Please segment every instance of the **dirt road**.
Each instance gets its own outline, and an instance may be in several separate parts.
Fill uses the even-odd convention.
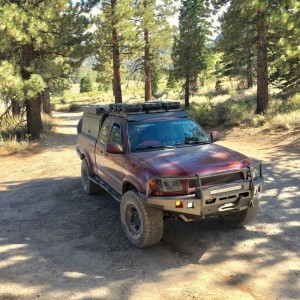
[[[162,241],[157,245],[147,249],[137,249],[127,241],[121,228],[118,203],[105,192],[97,196],[86,196],[81,188],[80,175],[80,162],[75,152],[76,128],[79,113],[68,114],[55,113],[56,131],[45,139],[43,146],[32,151],[19,154],[1,154],[0,159],[0,299],[210,299],[300,299],[299,283],[300,263],[299,257],[300,241],[299,234],[300,216],[300,135],[270,136],[264,133],[232,132],[220,144],[233,148],[265,162],[266,188],[261,198],[260,212],[257,221],[246,229],[231,229],[213,218],[191,223],[167,220]]]

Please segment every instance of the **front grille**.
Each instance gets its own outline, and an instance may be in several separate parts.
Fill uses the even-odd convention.
[[[215,176],[208,177],[206,178],[202,178],[201,181],[202,186],[206,187],[211,186],[218,185],[222,184],[229,183],[243,179],[244,179],[243,172],[239,172],[237,173],[227,174]],[[195,179],[191,179],[193,180],[189,180],[189,188],[195,188],[197,185],[197,180]]]

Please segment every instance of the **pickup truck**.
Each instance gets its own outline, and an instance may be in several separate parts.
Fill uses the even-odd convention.
[[[239,153],[214,143],[220,138],[218,132],[214,131],[209,135],[190,117],[185,109],[181,109],[179,102],[165,101],[167,102],[149,102],[138,104],[125,104],[95,105],[83,107],[83,116],[77,125],[78,137],[76,149],[81,161],[81,178],[83,188],[86,194],[95,194],[101,189],[105,190],[120,203],[120,213],[122,226],[129,241],[137,247],[143,248],[158,243],[162,237],[165,218],[173,218],[191,221],[216,216],[225,224],[236,227],[247,225],[254,220],[258,212],[259,196],[262,191],[264,181],[261,162],[254,161]]]

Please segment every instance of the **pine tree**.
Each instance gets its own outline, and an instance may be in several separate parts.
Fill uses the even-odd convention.
[[[176,88],[176,81],[174,71],[175,70],[172,69],[168,70],[168,79],[166,87],[169,89],[173,89]]]
[[[253,77],[255,72],[256,50],[255,44],[256,36],[256,28],[251,19],[248,19],[247,16],[240,15],[240,7],[230,6],[225,15],[219,20],[221,21],[222,37],[217,41],[218,48],[223,54],[222,61],[224,64],[223,74],[229,76],[239,76],[243,81],[246,80],[247,84],[247,88],[251,88],[253,85]],[[239,28],[239,31],[237,35],[237,28]],[[240,26],[240,24],[244,24],[244,26]]]
[[[185,107],[189,107],[190,90],[191,86],[197,79],[201,71],[206,69],[209,55],[209,51],[206,45],[207,43],[207,37],[209,33],[209,23],[207,19],[209,11],[203,0],[183,0],[180,10],[179,23],[179,36],[175,38],[173,52],[172,56],[174,65],[174,73],[177,79],[184,79],[185,81],[184,85],[185,95]]]
[[[112,78],[113,92],[116,103],[122,103],[121,74],[121,60],[132,53],[132,48],[135,48],[134,43],[136,38],[136,34],[133,21],[130,20],[133,18],[134,12],[133,7],[130,0],[111,0],[107,2],[102,1],[102,12],[99,16],[97,22],[97,29],[95,35],[96,52],[98,63],[95,68],[95,69],[101,73],[106,73],[112,69]]]
[[[295,26],[299,21],[299,2],[291,0],[262,1],[264,0],[255,1],[231,0],[228,12],[223,16],[222,27],[224,36],[222,41],[225,59],[233,65],[238,59],[244,69],[248,69],[248,60],[239,58],[248,56],[241,55],[241,52],[247,53],[247,50],[254,49],[255,53],[251,50],[249,57],[253,57],[252,60],[256,60],[257,88],[257,104],[256,113],[263,113],[267,110],[269,98],[268,89],[270,79],[282,81],[283,86],[289,87],[293,89],[300,85],[299,58],[297,64],[297,59],[299,51],[297,48],[299,44],[299,26]],[[285,71],[281,71],[283,60],[286,65]],[[220,0],[218,4],[226,2],[226,0]],[[277,70],[274,74],[273,70]]]
[[[78,3],[74,4],[66,0],[42,0],[8,1],[0,0],[0,60],[3,65],[6,61],[10,61],[14,69],[14,74],[22,79],[23,92],[23,96],[16,100],[23,99],[26,105],[27,127],[27,133],[34,139],[39,138],[42,131],[41,108],[42,99],[41,94],[46,87],[50,78],[61,76],[63,71],[67,67],[72,68],[80,63],[86,52],[90,35],[89,33],[85,33],[88,23],[88,19],[82,14],[88,10],[87,1],[82,5]],[[58,69],[62,70],[57,73]]]
[[[143,65],[145,88],[145,101],[151,100],[152,96],[152,78],[154,78],[151,71],[151,66],[159,67],[157,61],[164,51],[169,50],[171,43],[173,29],[168,22],[167,18],[175,13],[176,10],[171,0],[163,0],[159,1],[153,0],[136,0],[137,14],[136,13],[137,20],[137,25],[140,31],[140,35],[143,39],[143,53],[142,57]]]
[[[300,6],[299,1],[293,0],[286,3],[285,7],[281,7],[280,12],[271,16],[272,25],[272,35],[277,37],[272,40],[271,46],[273,54],[273,63],[275,71],[270,76],[270,82],[277,85],[278,87],[282,89],[284,96],[290,95],[300,91],[300,52],[299,48],[300,42]],[[275,46],[277,51],[274,51]]]

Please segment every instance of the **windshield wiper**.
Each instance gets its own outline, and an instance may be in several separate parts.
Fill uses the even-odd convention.
[[[188,144],[210,144],[210,142],[206,141],[186,141],[183,143]]]
[[[208,142],[200,141],[186,141],[182,143],[177,143],[176,146],[180,145],[184,145],[199,144],[203,144],[201,145],[206,144],[210,144],[210,142],[206,141]]]
[[[173,149],[177,147],[174,146],[166,145],[163,145],[159,146],[149,146],[137,148],[132,151],[137,151],[152,150],[167,149]]]

